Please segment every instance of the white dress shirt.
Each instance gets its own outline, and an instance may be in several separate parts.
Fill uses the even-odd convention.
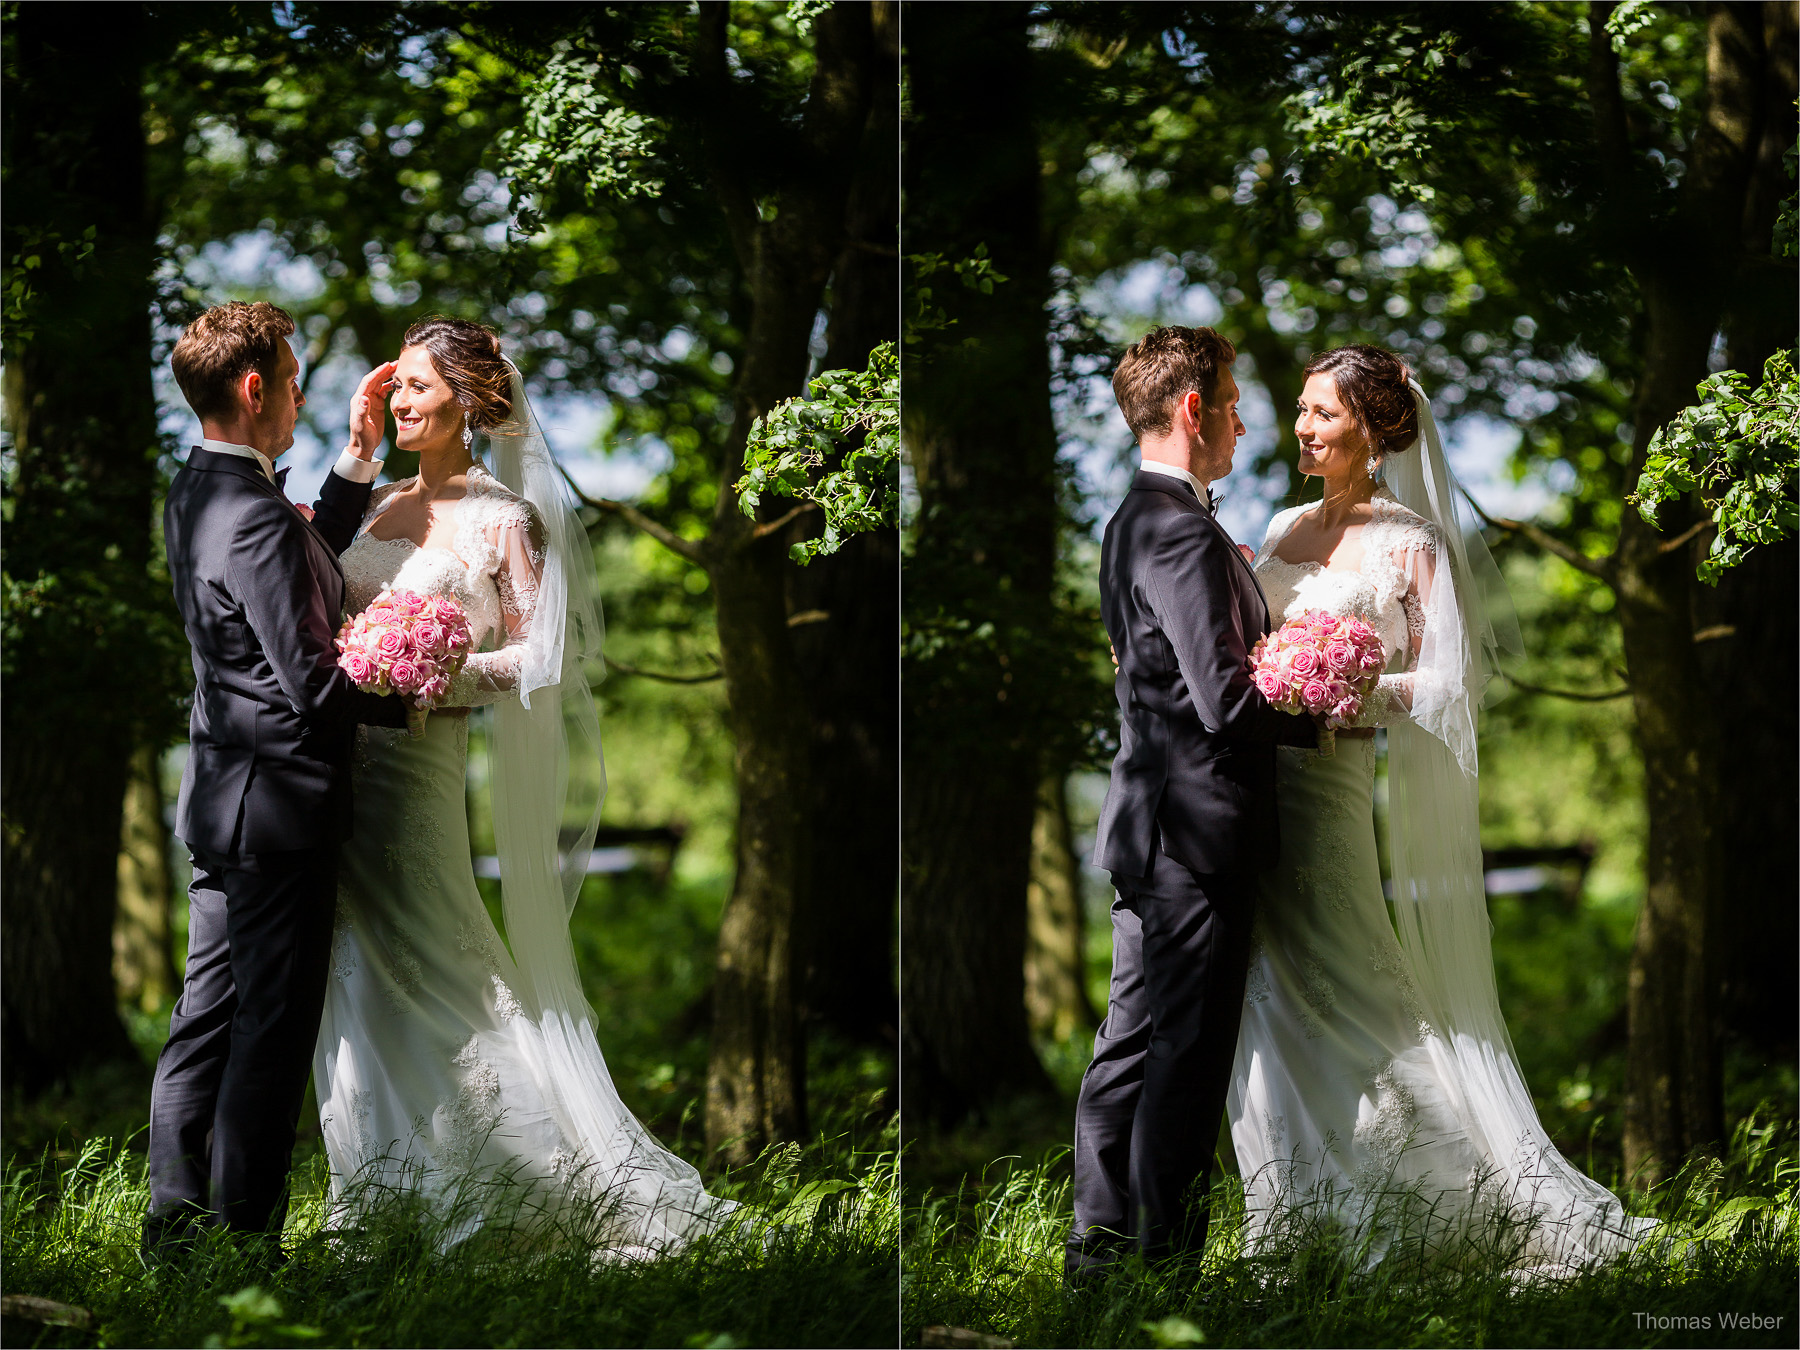
[[[1147,459],[1142,459],[1139,466],[1142,470],[1160,474],[1184,481],[1192,487],[1201,505],[1210,507],[1210,496],[1207,486],[1188,470],[1164,462]]]
[[[365,461],[349,450],[344,450],[331,470],[352,483],[368,483],[374,480],[382,466],[383,460]],[[271,483],[275,482],[273,461],[254,447],[211,439],[202,439],[201,447],[210,452],[247,458],[256,463]]]

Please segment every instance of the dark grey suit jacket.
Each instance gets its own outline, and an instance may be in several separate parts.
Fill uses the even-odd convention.
[[[337,555],[352,542],[373,487],[329,474],[309,524],[251,460],[195,448],[167,494],[164,513],[165,538],[175,597],[190,642],[196,685],[190,723],[190,749],[179,795],[175,833],[191,846],[231,856],[329,846],[351,834],[351,806],[348,763],[357,722],[404,726],[406,709],[399,699],[364,693],[337,667],[333,640],[340,625],[346,587]]]
[[[1104,533],[1100,581],[1102,616],[1120,664],[1114,684],[1121,711],[1121,743],[1098,824],[1094,864],[1128,877],[1148,876],[1159,837],[1165,853],[1197,873],[1218,873],[1272,863],[1278,845],[1274,745],[1316,746],[1316,727],[1309,718],[1278,711],[1255,689],[1248,671],[1247,653],[1269,628],[1267,603],[1247,561],[1186,482],[1142,470]]]

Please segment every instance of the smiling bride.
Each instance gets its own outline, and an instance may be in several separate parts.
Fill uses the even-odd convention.
[[[390,589],[452,598],[468,617],[477,648],[417,738],[402,730],[359,733],[352,770],[358,806],[354,836],[343,846],[330,980],[314,1065],[337,1224],[349,1224],[374,1197],[398,1191],[421,1199],[442,1223],[441,1246],[495,1225],[635,1256],[669,1250],[716,1226],[733,1205],[706,1194],[697,1171],[658,1143],[624,1106],[609,1075],[575,966],[567,922],[586,869],[559,854],[558,833],[581,765],[599,769],[598,725],[581,658],[597,656],[603,636],[586,544],[518,377],[491,330],[458,319],[427,318],[407,331],[400,356],[364,377],[350,410],[351,439],[372,454],[382,438],[381,393],[390,392],[399,448],[419,455],[419,475],[375,491],[355,540],[342,556],[350,615]],[[493,806],[507,940],[503,943],[474,883],[463,788],[470,707],[493,705]],[[581,804],[588,824],[568,856],[585,859],[598,817],[598,798]]]

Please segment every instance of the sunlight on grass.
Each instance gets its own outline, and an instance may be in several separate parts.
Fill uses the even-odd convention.
[[[1204,1259],[1151,1270],[1134,1261],[1103,1281],[1072,1292],[1063,1285],[1060,1257],[1072,1216],[1069,1188],[1054,1154],[1032,1167],[1004,1161],[952,1193],[908,1197],[903,1255],[904,1344],[917,1344],[922,1327],[942,1323],[1030,1345],[1792,1345],[1795,1327],[1793,1290],[1800,1271],[1800,1166],[1790,1123],[1742,1122],[1723,1160],[1701,1160],[1629,1205],[1660,1225],[1632,1256],[1609,1264],[1525,1275],[1513,1263],[1521,1238],[1516,1216],[1477,1233],[1450,1253],[1425,1254],[1417,1244],[1394,1243],[1387,1258],[1367,1263],[1356,1238],[1303,1222],[1245,1256],[1243,1195],[1236,1178],[1227,1176],[1213,1188],[1213,1235]]]
[[[490,1218],[471,1239],[459,1240],[456,1214],[429,1214],[407,1194],[364,1198],[352,1228],[327,1226],[333,1208],[322,1158],[296,1168],[284,1243],[290,1259],[272,1274],[215,1234],[180,1265],[146,1268],[138,1254],[138,1235],[148,1198],[143,1157],[106,1138],[88,1139],[73,1162],[14,1163],[4,1181],[5,1287],[92,1309],[101,1345],[893,1345],[895,1334],[894,1268],[899,1234],[898,1172],[891,1124],[858,1140],[846,1135],[768,1150],[752,1167],[710,1181],[708,1189],[744,1204],[724,1230],[660,1259],[607,1246],[604,1224],[565,1214],[549,1222],[520,1210],[514,1223],[496,1222],[506,1198],[491,1187],[475,1195]],[[73,1329],[51,1328],[41,1344],[94,1343]]]

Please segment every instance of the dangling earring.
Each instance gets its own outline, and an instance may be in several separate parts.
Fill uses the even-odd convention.
[[[1382,478],[1382,469],[1380,460],[1375,454],[1371,454],[1367,461],[1367,473],[1370,480],[1379,483]]]
[[[462,430],[461,439],[465,452],[472,454],[472,447],[473,435],[471,426],[466,414]]]

